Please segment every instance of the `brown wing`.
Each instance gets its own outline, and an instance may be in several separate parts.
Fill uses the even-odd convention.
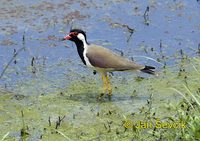
[[[114,53],[107,49],[100,46],[93,45],[89,45],[88,47],[88,51],[86,55],[88,58],[91,64],[92,65],[96,67],[103,68],[108,68],[113,70],[114,71],[132,70],[139,70],[144,68],[144,66],[137,64],[134,62],[122,57],[117,54]]]

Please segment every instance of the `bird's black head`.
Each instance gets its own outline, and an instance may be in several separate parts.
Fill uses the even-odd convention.
[[[85,32],[83,30],[77,29],[72,29],[69,34],[62,39],[63,40],[69,40],[75,42],[75,45],[76,43],[78,53],[84,64],[86,65],[86,62],[84,58],[84,53],[83,55],[84,50],[87,46],[88,45]]]
[[[69,34],[62,39],[63,40],[68,40],[72,41],[76,43],[80,42],[87,43],[86,33],[82,30],[80,29],[72,29]]]

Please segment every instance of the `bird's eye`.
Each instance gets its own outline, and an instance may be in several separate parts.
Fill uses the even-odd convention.
[[[73,36],[77,36],[78,34],[78,32],[71,32],[70,34]]]

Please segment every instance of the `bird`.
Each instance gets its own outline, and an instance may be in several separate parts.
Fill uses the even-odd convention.
[[[151,66],[142,65],[135,62],[117,54],[111,50],[101,46],[93,44],[90,44],[87,40],[86,32],[80,29],[71,29],[68,35],[64,36],[61,40],[63,41],[67,40],[71,41],[75,43],[77,48],[77,51],[81,59],[84,64],[85,65],[95,71],[101,74],[103,83],[103,93],[101,93],[101,98],[104,94],[108,94],[108,96],[112,96],[112,89],[108,75],[109,72],[120,71],[139,71],[150,74],[155,75],[155,70],[154,72],[155,67]]]

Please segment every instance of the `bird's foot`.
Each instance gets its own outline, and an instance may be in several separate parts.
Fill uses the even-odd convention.
[[[110,101],[112,97],[112,93],[107,93],[106,95],[103,93],[102,93],[98,95],[97,98],[98,101],[102,101],[104,97],[105,98],[108,98],[109,102]]]
[[[112,95],[112,88],[110,87],[108,87],[108,97],[109,101],[111,101]]]
[[[104,93],[100,93],[97,97],[97,100],[100,101],[101,101],[104,95]]]
[[[111,101],[112,95],[113,94],[108,94],[108,100]]]
[[[111,96],[112,96],[112,88],[110,87],[108,87],[108,95]]]

